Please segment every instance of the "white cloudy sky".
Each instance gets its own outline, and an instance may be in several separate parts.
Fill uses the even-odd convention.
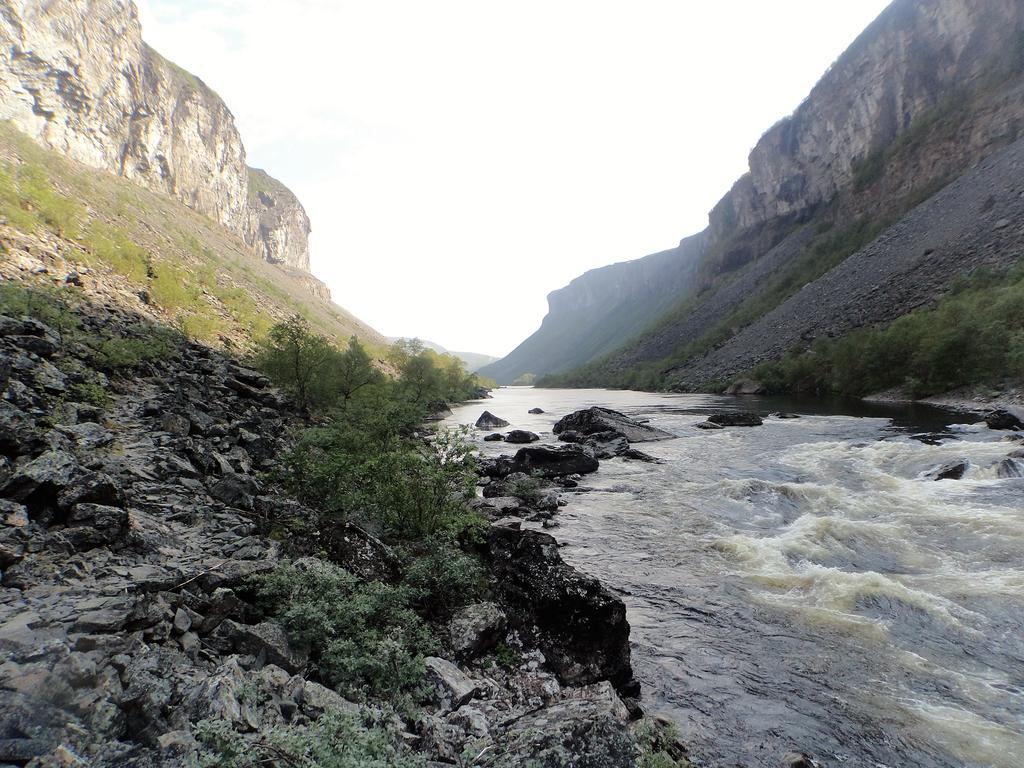
[[[662,250],[705,225],[707,212],[746,167],[746,156],[764,129],[794,109],[829,64],[885,6],[888,0],[615,0],[286,0],[139,0],[145,38],[163,54],[201,77],[225,98],[238,120],[251,164],[266,169],[295,190],[312,218],[312,270],[329,283],[336,301],[387,335],[421,336],[453,349],[503,355],[538,327],[546,309],[546,294],[588,269]]]

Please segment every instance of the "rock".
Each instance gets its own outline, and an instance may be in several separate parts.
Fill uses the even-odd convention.
[[[114,543],[122,537],[128,525],[128,513],[121,508],[90,503],[79,503],[74,506],[69,515],[68,526],[64,533],[76,551],[82,551]]]
[[[1024,459],[1024,449],[1018,449],[1013,451],[1008,454],[1008,458],[1019,459]]]
[[[538,407],[535,407],[528,410],[528,413],[531,414],[535,415],[544,414],[545,412],[544,410]]]
[[[791,751],[784,755],[780,764],[781,768],[819,768],[819,764],[808,755],[801,752]]]
[[[489,528],[487,556],[497,599],[508,615],[510,624],[525,636],[535,634],[540,648],[561,682],[567,685],[585,685],[607,679],[620,691],[632,696],[637,695],[638,687],[633,678],[630,662],[629,627],[623,602],[594,578],[579,572],[561,560],[556,540],[543,532],[495,526]]]
[[[590,408],[577,411],[562,418],[555,424],[552,430],[556,435],[571,430],[587,435],[602,432],[617,432],[631,443],[669,439],[676,437],[669,433],[641,423],[619,412],[609,409],[595,406]]]
[[[5,401],[0,401],[0,454],[15,457],[22,455],[33,455],[41,446],[41,440],[34,420],[17,407]]]
[[[67,425],[59,427],[60,432],[73,440],[80,452],[88,453],[109,445],[115,441],[113,433],[94,422],[87,421],[82,423],[71,425]]]
[[[191,430],[191,422],[188,416],[172,413],[167,413],[162,418],[160,424],[162,430],[171,434],[181,436],[188,436]]]
[[[520,448],[511,461],[499,466],[499,476],[506,476],[516,471],[547,478],[578,474],[586,474],[597,471],[599,467],[598,460],[574,446],[555,447],[551,446],[538,446]]]
[[[32,514],[47,506],[56,504],[57,496],[82,470],[74,456],[66,451],[55,450],[44,453],[32,461],[16,469],[0,490],[0,494],[16,501],[24,503]]]
[[[724,390],[723,394],[728,395],[758,395],[763,394],[767,391],[764,385],[758,381],[746,379],[742,379],[733,383]]]
[[[776,418],[783,420],[788,420],[797,419],[801,418],[799,414],[793,413],[783,412],[775,414]]]
[[[699,429],[706,430],[720,430],[725,428],[718,424],[714,423],[710,421],[706,421],[695,424],[695,427]]]
[[[1004,409],[996,409],[986,414],[984,420],[989,428],[995,430],[1024,430],[1024,421],[1014,413]]]
[[[223,476],[210,487],[210,495],[230,507],[242,509],[253,509],[255,496],[259,493],[259,485],[251,476],[226,471]]]
[[[448,403],[442,400],[427,402],[426,409],[428,415],[424,418],[428,421],[440,421],[448,417],[454,415]]]
[[[209,642],[216,647],[240,653],[253,655],[262,663],[273,664],[291,673],[299,672],[305,665],[306,661],[305,655],[292,648],[283,629],[275,623],[265,622],[253,625],[244,625],[230,619],[224,619],[210,637]]]
[[[26,527],[29,523],[29,519],[27,510],[24,506],[5,499],[0,499],[0,524],[12,527],[21,528]]]
[[[494,415],[488,411],[484,411],[475,423],[476,428],[483,429],[494,430],[508,426],[509,422]]]
[[[761,417],[751,412],[720,412],[708,416],[707,421],[722,426],[731,426],[750,427],[763,425],[763,421]]]
[[[123,491],[119,483],[107,474],[99,472],[89,472],[75,478],[62,489],[58,496],[58,504],[63,509],[68,509],[74,505],[84,503],[114,506],[124,506],[125,500]]]
[[[475,696],[479,694],[479,689],[473,680],[452,663],[444,659],[436,657],[428,657],[424,659],[429,677],[434,681],[441,699],[450,710],[455,710],[466,704]]]
[[[1024,463],[1012,458],[1008,458],[1003,460],[996,465],[996,474],[997,478],[1017,478],[1024,477]]]
[[[516,429],[509,431],[505,437],[505,441],[509,443],[519,444],[536,442],[541,438],[535,433],[524,430]]]
[[[924,474],[924,478],[935,481],[948,479],[955,480],[962,479],[971,464],[965,459],[959,459],[943,464],[928,471]]]
[[[504,441],[505,437],[500,433],[493,433],[484,437],[483,440],[486,442],[493,442]]]
[[[487,652],[503,639],[507,628],[507,617],[497,604],[490,602],[483,602],[464,607],[453,616],[448,625],[448,632],[452,649],[458,659],[466,660]]]
[[[631,448],[628,441],[621,433],[614,431],[591,433],[582,439],[581,444],[590,448],[589,453],[598,459],[608,459],[620,456]]]

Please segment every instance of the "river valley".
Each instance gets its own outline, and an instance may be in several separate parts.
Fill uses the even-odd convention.
[[[501,388],[489,399],[457,407],[447,424],[472,424],[484,408],[551,443],[554,421],[579,408],[603,404],[679,436],[637,446],[665,463],[607,460],[567,498],[553,531],[567,561],[596,576],[625,599],[632,628],[633,667],[643,686],[643,707],[674,720],[696,766],[775,766],[789,750],[804,751],[826,766],[1016,768],[1024,764],[1024,478],[998,478],[994,466],[1022,446],[970,416],[928,407],[657,394],[622,391]],[[693,428],[710,411],[798,412],[799,419],[766,418],[764,426],[706,432]],[[924,472],[957,458],[971,463],[963,480],[925,480]],[[483,431],[473,435],[486,455],[509,452],[517,446],[482,442]]]

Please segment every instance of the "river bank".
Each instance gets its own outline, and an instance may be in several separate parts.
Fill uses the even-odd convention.
[[[600,579],[625,599],[631,629],[633,668],[644,690],[643,708],[674,721],[695,765],[773,765],[795,750],[810,753],[822,764],[1015,767],[1024,753],[1024,706],[1011,681],[1024,672],[1024,652],[1012,630],[1024,617],[1018,584],[1024,583],[1024,531],[1019,514],[1020,479],[998,476],[997,467],[1020,448],[1010,434],[933,406],[810,401],[608,391],[496,389],[493,400],[456,409],[450,423],[472,423],[484,408],[551,443],[554,423],[567,413],[593,405],[607,405],[679,437],[641,446],[661,464],[611,458],[562,495],[568,502],[552,521],[565,560]],[[764,426],[706,431],[694,428],[715,410],[754,409],[764,416]],[[935,482],[926,475],[941,465],[962,460],[963,479]],[[478,446],[489,457],[509,451],[499,443],[483,443]],[[797,414],[797,419],[770,417],[781,410]]]

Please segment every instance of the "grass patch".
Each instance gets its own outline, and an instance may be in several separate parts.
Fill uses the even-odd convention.
[[[92,263],[101,263],[131,280],[141,283],[148,278],[151,270],[149,254],[143,248],[132,241],[124,230],[93,220],[81,241]]]

